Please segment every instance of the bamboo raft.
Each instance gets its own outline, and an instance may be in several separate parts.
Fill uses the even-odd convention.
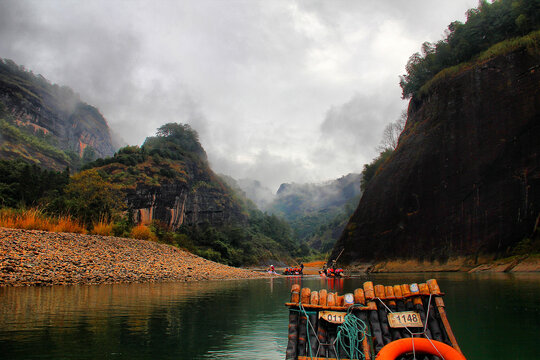
[[[420,284],[406,284],[390,286],[376,285],[369,281],[364,283],[362,288],[354,290],[354,293],[339,295],[326,290],[314,291],[308,288],[300,288],[300,284],[293,284],[291,291],[291,301],[285,304],[289,309],[289,330],[286,360],[315,360],[348,359],[382,360],[391,359],[464,359],[447,317],[441,291],[436,280],[432,279]],[[433,354],[415,357],[418,353]]]

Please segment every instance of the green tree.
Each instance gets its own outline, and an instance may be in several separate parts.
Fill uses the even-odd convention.
[[[406,74],[400,77],[400,84],[403,98],[410,98],[416,95],[422,86],[441,70],[447,67],[456,65],[471,60],[477,55],[491,46],[504,40],[523,35],[540,28],[540,0],[498,0],[491,3],[485,0],[481,0],[477,8],[469,9],[467,13],[467,20],[464,24],[456,20],[450,24],[446,32],[446,38],[438,42],[434,45],[428,42],[423,43],[421,53],[415,53],[409,59],[406,66]]]
[[[173,159],[181,159],[186,156],[194,155],[202,160],[206,160],[206,154],[199,141],[197,132],[187,124],[168,123],[157,129],[156,136],[147,138],[142,146],[151,154],[157,154],[161,156]]]
[[[364,165],[364,168],[362,172],[361,187],[362,191],[364,191],[369,183],[375,176],[380,168],[392,154],[394,150],[388,148],[379,154],[379,156],[372,160],[373,161],[369,164]]]
[[[124,196],[119,187],[108,182],[99,174],[97,170],[92,169],[84,171],[73,176],[70,183],[66,188],[66,202],[69,212],[89,225],[96,221],[103,219],[109,220],[115,218],[125,207]]]

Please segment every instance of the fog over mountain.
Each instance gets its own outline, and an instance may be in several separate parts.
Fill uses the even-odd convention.
[[[422,42],[442,39],[442,31],[452,20],[464,20],[466,9],[477,6],[477,0],[415,1],[257,1],[150,1],[144,0],[120,1],[0,0],[0,57],[9,58],[54,82],[71,87],[87,102],[99,108],[115,133],[130,144],[140,144],[160,126],[169,122],[189,123],[197,131],[214,170],[234,177],[255,179],[275,192],[282,182],[319,182],[362,170],[362,166],[376,156],[376,148],[386,124],[398,118],[407,103],[402,100],[398,82],[409,56],[419,50]]]

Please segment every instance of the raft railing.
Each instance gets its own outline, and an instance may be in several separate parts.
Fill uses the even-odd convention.
[[[382,349],[399,344],[413,349],[408,349],[416,359],[415,343],[419,350],[422,342],[426,343],[427,351],[433,355],[416,358],[419,359],[464,359],[447,317],[442,293],[435,278],[423,283],[404,284],[389,286],[375,285],[370,281],[364,282],[363,287],[343,295],[325,290],[313,291],[309,288],[301,288],[299,284],[294,284],[291,289],[291,300],[285,304],[289,309],[288,345],[285,360],[328,360],[333,359],[378,360]],[[443,357],[441,351],[447,351]],[[406,342],[400,339],[411,339]],[[407,357],[397,357],[403,360]]]

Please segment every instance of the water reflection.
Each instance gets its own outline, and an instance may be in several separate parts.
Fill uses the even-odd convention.
[[[222,281],[181,284],[176,283],[55,287],[49,288],[0,288],[0,346],[8,359],[29,358],[126,358],[144,359],[151,358],[179,358],[192,359],[222,348],[223,343],[236,336],[244,336],[261,320],[266,327],[267,322],[258,318],[284,310],[282,305],[276,308],[272,292],[273,280],[268,282],[232,281]]]
[[[0,357],[8,359],[255,359],[283,359],[287,340],[287,311],[283,304],[289,299],[291,284],[298,283],[316,290],[323,288],[339,293],[350,292],[367,280],[386,285],[424,281],[435,276],[446,294],[445,301],[451,323],[461,346],[469,359],[498,358],[528,359],[536,357],[535,342],[540,329],[540,274],[448,274],[396,274],[364,275],[351,279],[328,279],[317,277],[295,277],[242,281],[219,281],[192,283],[181,283],[15,288],[0,288]]]

